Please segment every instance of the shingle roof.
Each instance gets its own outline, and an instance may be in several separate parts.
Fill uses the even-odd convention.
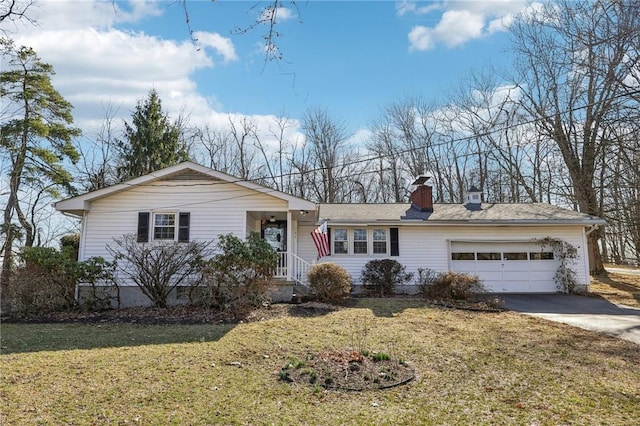
[[[544,203],[482,203],[480,207],[472,210],[461,204],[434,204],[432,213],[423,213],[416,215],[410,204],[404,203],[396,204],[319,204],[319,222],[327,221],[335,223],[405,222],[436,223],[510,223],[514,224],[521,223],[605,224],[603,220],[597,217],[581,213]]]

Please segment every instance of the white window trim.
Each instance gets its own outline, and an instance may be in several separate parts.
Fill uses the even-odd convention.
[[[331,255],[336,256],[376,257],[384,258],[389,257],[391,252],[391,245],[390,236],[391,234],[390,227],[375,226],[375,227],[370,226],[362,227],[363,226],[347,227],[336,227],[332,228],[330,245],[331,243]],[[358,229],[365,229],[367,237],[367,253],[354,253],[354,230]],[[386,233],[386,242],[385,240],[386,248],[385,253],[373,253],[373,242],[374,244],[373,235],[374,229],[383,229]],[[335,230],[347,230],[347,253],[335,253]],[[345,240],[336,240],[340,242]]]
[[[371,251],[370,242],[370,233],[368,227],[352,227],[348,235],[350,236],[349,251],[351,255],[356,256],[369,256]],[[364,242],[366,247],[365,253],[355,253],[355,242]],[[355,232],[358,230],[365,230],[365,240],[355,240]]]
[[[178,241],[179,233],[179,224],[180,216],[178,211],[171,211],[162,210],[158,211],[151,211],[151,228],[149,234],[149,241]],[[173,239],[155,239],[155,232],[156,224],[155,220],[157,215],[162,215],[162,214],[174,216],[174,226],[173,224],[174,232]]]
[[[370,255],[373,256],[385,257],[390,255],[390,228],[386,227],[375,227],[370,229],[371,239]],[[374,230],[385,230],[385,253],[374,253],[374,242],[382,242],[380,241],[374,241]]]
[[[349,256],[350,254],[350,247],[349,228],[345,227],[339,227],[341,228],[336,227],[336,228],[332,230],[331,235],[331,242],[330,240],[331,249],[330,251],[331,255],[340,256]],[[342,242],[346,241],[347,243],[347,253],[336,253],[335,250],[335,241]],[[336,231],[338,230],[346,230],[347,234],[347,239],[345,240],[337,240],[335,239]]]

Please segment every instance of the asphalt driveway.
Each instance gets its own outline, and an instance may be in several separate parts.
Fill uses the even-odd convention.
[[[563,294],[506,294],[500,296],[504,301],[504,307],[510,310],[595,331],[630,341],[640,345],[640,309],[616,305],[600,298]]]

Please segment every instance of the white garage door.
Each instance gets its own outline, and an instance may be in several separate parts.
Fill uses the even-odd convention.
[[[458,272],[469,273],[479,276],[488,292],[541,293],[558,292],[554,278],[559,263],[551,251],[543,250],[538,244],[527,242],[451,242],[451,269]]]

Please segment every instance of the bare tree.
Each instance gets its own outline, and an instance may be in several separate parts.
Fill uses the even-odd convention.
[[[156,307],[167,308],[169,293],[178,286],[189,286],[194,284],[199,280],[202,267],[201,262],[210,242],[167,242],[137,243],[137,235],[125,235],[114,239],[114,244],[106,247],[108,252],[116,262],[116,269],[120,276],[116,278],[116,282],[123,279],[133,281]]]
[[[121,136],[120,132],[113,123],[117,113],[117,109],[111,104],[105,106],[105,116],[101,125],[96,131],[94,140],[86,141],[78,146],[78,150],[80,154],[80,160],[76,165],[76,180],[80,182],[84,191],[93,191],[117,183],[118,181],[116,170],[119,160],[118,156],[117,141]]]
[[[562,156],[566,172],[570,177],[575,201],[581,212],[602,216],[602,207],[599,203],[596,174],[601,155],[610,144],[604,134],[604,124],[623,102],[630,102],[628,91],[623,82],[636,71],[640,57],[638,35],[640,28],[640,4],[634,1],[573,0],[556,3],[543,3],[540,8],[521,15],[512,25],[513,45],[517,58],[515,68],[517,73],[516,80],[523,95],[522,105],[535,120],[538,131],[556,144]],[[589,234],[589,255],[592,274],[605,271],[598,247],[599,231]]]
[[[315,193],[315,198],[320,202],[334,203],[341,201],[340,193],[344,193],[344,187],[345,181],[340,178],[348,174],[348,168],[349,159],[346,153],[347,148],[346,141],[349,135],[345,124],[332,119],[326,110],[316,109],[308,109],[305,114],[302,126],[306,137],[306,148],[309,153],[308,157],[314,169],[314,180],[312,184],[312,189]]]
[[[257,124],[247,116],[243,116],[239,119],[235,119],[229,114],[229,128],[230,140],[233,142],[236,154],[236,169],[234,175],[244,179],[249,179],[256,175],[260,175],[256,171],[254,162],[256,154],[254,149],[255,145],[254,141],[257,139]]]
[[[31,23],[35,23],[30,17],[28,13],[30,8],[34,7],[35,1],[33,0],[3,0],[0,4],[0,24],[5,23],[5,21],[10,21],[25,20]],[[6,28],[2,28],[2,32],[6,32]]]

